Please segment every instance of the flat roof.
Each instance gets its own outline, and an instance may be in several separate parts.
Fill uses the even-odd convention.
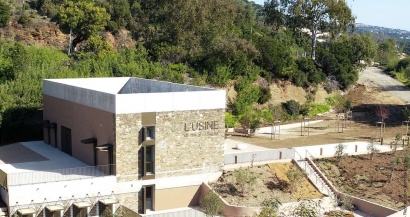
[[[24,173],[28,172],[47,171],[69,168],[88,167],[88,165],[68,155],[61,151],[46,144],[42,141],[35,141],[31,142],[22,142],[4,146],[0,147],[0,169],[7,174]],[[11,155],[12,157],[17,159],[12,160],[6,155]],[[26,161],[24,157],[28,157]]]
[[[192,110],[225,109],[226,103],[226,91],[211,88],[188,85],[168,82],[146,79],[130,77],[111,77],[109,78],[86,78],[64,79],[47,79],[43,80],[43,94],[49,96],[80,104],[112,113],[119,114],[130,113],[153,112],[183,111]]]
[[[14,143],[16,144],[12,144],[0,147],[0,165],[5,164],[23,163],[30,162],[34,162],[50,160],[45,157],[19,143]]]

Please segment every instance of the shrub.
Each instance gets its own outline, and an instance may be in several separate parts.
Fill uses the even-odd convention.
[[[0,0],[0,27],[4,27],[8,25],[8,23],[10,16],[10,7],[7,3],[2,0]]]
[[[258,113],[251,109],[250,109],[242,115],[239,121],[240,122],[242,127],[246,129],[249,129],[254,130],[259,127],[261,123],[261,119]]]
[[[272,95],[271,94],[270,89],[269,87],[265,88],[263,87],[259,87],[259,97],[258,102],[259,104],[263,104],[267,102],[271,99]]]
[[[294,117],[298,115],[300,112],[300,103],[294,100],[290,100],[282,104],[283,109],[288,113],[286,114],[288,114]]]
[[[268,123],[272,123],[274,120],[274,115],[270,110],[266,109],[265,109],[261,111],[261,115],[263,120]]]
[[[219,214],[222,211],[223,205],[221,200],[217,194],[211,190],[200,200],[200,205],[203,209],[207,217],[215,216]]]
[[[23,13],[20,17],[18,21],[18,23],[22,25],[25,28],[31,25],[31,20],[30,16],[26,13]]]
[[[227,128],[231,128],[235,127],[238,123],[238,121],[237,117],[230,112],[225,112],[225,124]]]
[[[253,85],[249,85],[239,92],[236,99],[232,105],[234,115],[239,115],[243,114],[252,107],[253,103],[257,102],[259,98],[259,89],[257,86]]]
[[[328,104],[312,104],[310,108],[309,115],[311,116],[315,116],[319,114],[322,114],[329,111],[331,108],[332,107]]]

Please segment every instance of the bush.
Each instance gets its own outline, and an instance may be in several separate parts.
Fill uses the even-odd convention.
[[[236,99],[232,105],[234,115],[239,115],[243,114],[248,110],[252,108],[253,103],[257,102],[259,98],[259,89],[257,86],[253,85],[249,85],[239,92]]]
[[[309,115],[311,116],[315,116],[319,114],[322,114],[329,111],[331,108],[332,107],[328,104],[312,104],[310,108],[310,110]]]
[[[207,217],[208,216],[215,216],[219,214],[222,211],[223,205],[221,200],[217,194],[211,190],[209,190],[205,197],[201,198],[200,203],[200,205],[204,211]]]
[[[270,89],[269,87],[265,88],[263,87],[259,87],[259,95],[258,104],[263,104],[267,102],[271,99],[272,95],[271,94]]]
[[[8,23],[10,16],[10,7],[7,3],[2,0],[0,0],[0,27],[4,27],[8,25]]]
[[[23,13],[23,15],[21,15],[18,21],[18,23],[22,25],[25,28],[31,25],[31,20],[30,16],[26,13]]]
[[[294,100],[290,100],[281,104],[283,108],[287,113],[288,114],[294,117],[296,117],[300,112],[300,103]]]
[[[238,122],[238,121],[237,117],[230,112],[225,112],[225,124],[227,128],[232,128],[236,126],[237,126]]]
[[[261,116],[264,122],[268,123],[272,123],[274,120],[274,115],[270,110],[266,109],[265,109],[261,111]]]
[[[239,121],[244,129],[250,129],[254,131],[255,129],[259,127],[261,123],[261,119],[258,113],[256,112],[252,109],[251,109],[246,112],[246,113],[242,115]]]

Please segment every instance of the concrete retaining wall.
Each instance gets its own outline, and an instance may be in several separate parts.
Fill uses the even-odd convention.
[[[274,149],[270,150],[265,150],[248,152],[236,153],[226,154],[224,157],[224,164],[227,165],[245,163],[254,162],[268,161],[279,160],[292,159],[295,157],[295,153],[294,149]]]
[[[229,217],[248,216],[252,216],[256,213],[259,213],[260,211],[260,207],[253,207],[237,206],[231,205],[227,203],[224,199],[220,197],[221,200],[223,204],[223,207],[222,212],[225,217]],[[205,196],[211,189],[209,185],[205,183],[204,182],[201,186],[201,197]]]

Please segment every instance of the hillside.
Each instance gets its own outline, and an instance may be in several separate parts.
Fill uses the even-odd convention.
[[[230,124],[248,123],[247,118],[256,119],[253,123],[258,124],[278,119],[286,121],[298,118],[302,115],[313,115],[329,109],[331,105],[324,104],[328,93],[339,90],[346,90],[357,82],[361,59],[369,62],[376,57],[377,44],[369,37],[357,35],[351,37],[345,34],[345,28],[335,28],[342,36],[324,43],[312,44],[312,36],[300,31],[311,26],[306,24],[313,21],[296,13],[289,15],[272,2],[264,8],[244,0],[209,1],[181,0],[101,0],[91,1],[34,0],[27,2],[19,0],[6,2],[0,1],[0,8],[6,13],[0,14],[1,33],[0,46],[0,108],[1,134],[3,143],[25,140],[22,136],[39,124],[29,119],[42,107],[41,80],[47,78],[131,76],[228,89],[227,117],[232,117]],[[388,60],[394,48],[381,51],[384,60]],[[351,11],[347,11],[334,19],[351,19]],[[301,2],[295,1],[286,6],[289,13],[296,6]],[[302,23],[290,21],[304,19]],[[341,107],[342,102],[332,103]],[[347,5],[337,4],[343,9]]]
[[[386,40],[389,38],[394,38],[403,51],[404,52],[408,55],[410,55],[410,31],[398,29],[389,28],[376,26],[368,25],[360,23],[356,23],[355,26],[355,32],[359,33],[360,34],[365,34],[369,33],[373,35],[376,39],[377,40]]]

